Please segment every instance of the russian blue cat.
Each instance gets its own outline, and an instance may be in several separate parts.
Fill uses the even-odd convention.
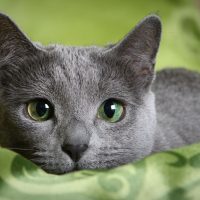
[[[80,47],[56,45],[44,46],[38,43],[32,43],[19,29],[12,20],[0,13],[0,146],[13,150],[21,154],[43,168],[46,172],[60,174],[75,170],[84,169],[110,168],[140,159],[152,153],[200,141],[200,74],[182,69],[166,69],[159,72],[155,75],[154,67],[161,36],[161,23],[159,17],[152,15],[145,18],[118,43],[103,47],[92,46],[86,47]]]

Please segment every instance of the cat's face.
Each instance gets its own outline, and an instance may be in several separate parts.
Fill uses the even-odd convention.
[[[34,162],[48,172],[53,173],[63,173],[77,169],[100,168],[108,168],[120,165],[143,157],[151,152],[154,142],[154,132],[156,124],[156,119],[153,93],[151,91],[151,86],[154,76],[153,66],[160,39],[161,26],[158,18],[154,16],[147,18],[136,27],[124,40],[113,46],[103,48],[97,47],[67,47],[58,45],[45,47],[38,44],[33,45],[6,16],[0,14],[0,141],[0,145],[15,150]]]

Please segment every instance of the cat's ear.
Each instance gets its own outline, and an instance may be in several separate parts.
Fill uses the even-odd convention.
[[[160,18],[154,15],[151,15],[142,20],[137,26],[124,37],[121,41],[109,48],[106,52],[106,54],[119,61],[121,68],[125,67],[125,66],[129,65],[128,70],[131,77],[134,72],[134,77],[138,77],[145,82],[145,79],[149,80],[153,80],[154,67],[156,55],[158,50],[160,41],[161,33],[161,23]]]
[[[142,20],[135,28],[126,35],[124,39],[117,44],[114,48],[115,53],[120,57],[126,57],[130,59],[139,57],[140,60],[142,58],[154,64],[155,59],[159,46],[161,34],[161,22],[159,17],[154,15],[151,15]]]
[[[3,59],[16,59],[16,57],[21,58],[25,56],[29,53],[33,53],[36,49],[36,48],[33,44],[22,32],[17,26],[9,17],[5,15],[0,13],[0,60]]]

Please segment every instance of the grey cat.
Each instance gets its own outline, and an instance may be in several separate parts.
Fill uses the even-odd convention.
[[[166,69],[158,72],[155,80],[154,64],[160,41],[161,31],[161,23],[159,17],[153,15],[147,17],[142,21],[118,43],[104,47],[78,47],[57,45],[43,46],[38,43],[32,43],[7,16],[0,14],[0,145],[18,152],[50,173],[60,174],[75,170],[84,169],[110,168],[140,159],[152,153],[200,141],[200,74],[182,69]]]

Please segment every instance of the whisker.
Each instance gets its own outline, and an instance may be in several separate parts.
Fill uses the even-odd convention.
[[[119,153],[119,155],[123,154],[127,154],[128,153],[129,155],[129,152],[111,152],[109,153],[99,153],[98,155],[110,156],[114,155],[118,155]]]
[[[133,148],[129,148],[117,147],[100,147],[101,150],[130,150]]]
[[[40,157],[44,157],[53,158],[55,157],[54,154],[49,153],[51,152],[46,151],[42,152],[38,151],[36,153],[35,151],[32,155]]]
[[[45,161],[47,160],[45,160],[40,157],[33,157],[29,159],[31,161],[37,164],[37,165],[42,166],[44,164],[49,164]]]
[[[10,150],[16,150],[29,151],[34,151],[35,149],[21,148],[8,147],[4,147]]]

